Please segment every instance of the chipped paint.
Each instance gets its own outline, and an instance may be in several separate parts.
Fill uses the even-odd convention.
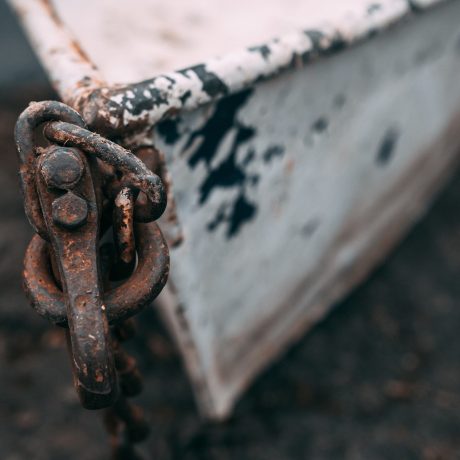
[[[182,320],[174,335],[188,337],[181,351],[193,364],[192,379],[199,373],[197,393],[203,410],[209,417],[227,417],[237,397],[260,370],[275,359],[294,339],[311,327],[380,260],[412,224],[459,162],[460,86],[456,84],[460,68],[456,45],[460,32],[460,1],[444,6],[351,49],[272,80],[266,80],[188,113],[183,111],[155,125],[155,145],[164,153],[172,176],[178,216],[185,238],[172,252],[172,277]],[[437,52],[424,60],[417,59],[421,51],[435,44]]]
[[[55,12],[49,0],[12,0],[11,3],[31,40],[34,49],[41,59],[42,64],[44,65],[54,87],[64,100],[73,100],[83,94],[90,93],[92,89],[105,85],[105,81],[98,70],[95,64],[91,62]]]
[[[398,22],[446,0],[383,0],[378,2],[366,0],[343,2],[340,8],[332,3],[321,13],[329,18],[322,22],[312,6],[312,16],[317,23],[306,29],[293,30],[262,44],[212,58],[202,63],[173,72],[168,72],[140,82],[126,85],[106,84],[93,65],[76,52],[69,30],[72,26],[72,22],[63,25],[46,0],[9,0],[18,13],[63,100],[81,112],[89,126],[106,135],[116,137],[118,133],[131,134],[137,131],[148,130],[159,121],[182,110],[192,110],[223,96],[237,92],[287,70],[300,68],[323,56],[332,54],[372,36]],[[62,14],[72,5],[59,2],[55,5]],[[55,49],[61,50],[57,57]]]

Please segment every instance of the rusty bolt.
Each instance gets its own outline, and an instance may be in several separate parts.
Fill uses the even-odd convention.
[[[80,180],[84,171],[84,165],[75,149],[62,147],[53,147],[41,164],[41,173],[48,187],[68,190],[73,188]]]
[[[88,206],[85,200],[71,192],[67,192],[66,194],[54,200],[52,204],[52,216],[54,224],[69,230],[75,229],[86,223],[88,215]]]

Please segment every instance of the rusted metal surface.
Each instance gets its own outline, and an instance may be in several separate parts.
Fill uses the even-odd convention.
[[[117,396],[115,371],[112,353],[110,349],[109,327],[100,289],[98,253],[99,225],[100,221],[92,177],[94,173],[90,168],[89,162],[80,154],[83,166],[79,183],[73,187],[63,188],[64,184],[59,182],[58,187],[46,180],[43,171],[43,166],[53,162],[51,168],[57,170],[63,167],[53,156],[54,152],[46,149],[41,152],[36,165],[36,186],[45,223],[47,228],[50,247],[57,262],[61,287],[66,301],[66,312],[74,374],[74,382],[82,404],[88,408],[98,408],[113,404]],[[56,205],[61,206],[60,213],[56,215]]]
[[[116,367],[120,382],[121,395],[113,405],[106,410],[104,420],[108,432],[111,438],[112,456],[113,460],[120,459],[134,460],[139,458],[132,444],[144,441],[148,436],[150,432],[150,428],[146,419],[143,411],[140,407],[129,402],[127,398],[136,396],[143,390],[143,384],[142,379],[134,358],[124,351],[120,343],[132,337],[133,331],[133,323],[128,321],[120,324],[112,329],[112,339],[113,343]]]
[[[115,198],[114,206],[113,221],[115,230],[114,235],[120,260],[124,263],[128,265],[133,263],[135,255],[135,243],[133,222],[134,212],[134,195],[131,189],[127,187],[123,187]]]
[[[101,136],[76,125],[65,122],[56,122],[47,124],[44,131],[46,136],[49,140],[58,144],[80,148],[87,153],[97,156],[101,160],[123,174],[121,183],[147,195],[149,202],[135,207],[135,219],[140,222],[150,222],[159,218],[163,213],[166,207],[166,193],[160,178],[147,169],[143,162],[119,145],[109,141]]]
[[[160,231],[153,221],[161,215],[166,205],[166,196],[160,179],[129,151],[84,129],[84,123],[75,111],[58,102],[47,101],[30,105],[19,117],[15,133],[21,167],[21,177],[27,215],[38,234],[33,237],[26,254],[24,276],[26,291],[35,309],[52,322],[66,327],[75,385],[83,406],[89,409],[98,409],[113,406],[113,416],[123,422],[128,440],[138,442],[147,434],[145,421],[139,409],[129,404],[125,397],[137,395],[143,386],[134,359],[121,349],[119,342],[128,335],[120,323],[136,313],[158,295],[166,282],[169,268],[168,250]],[[112,213],[115,217],[113,228],[114,238],[118,251],[107,252],[101,261],[100,238],[110,230]],[[45,125],[44,133],[50,144],[44,148],[35,145],[36,128]],[[123,266],[123,282],[115,288],[109,288],[118,263]],[[148,200],[139,206],[139,213],[135,212],[135,196],[142,191]],[[137,266],[133,267],[136,251],[139,259]],[[69,120],[79,124],[67,123],[59,119]],[[111,333],[110,324],[117,330]]]
[[[24,199],[26,214],[35,231],[44,239],[48,239],[48,234],[41,210],[35,185],[34,162],[34,130],[38,126],[46,121],[59,120],[66,120],[72,123],[84,126],[84,122],[77,112],[69,108],[64,108],[60,105],[49,107],[40,107],[32,104],[22,115],[18,120],[15,129],[15,139],[20,162],[20,168],[19,172]]]
[[[138,313],[149,301],[157,296],[165,284],[167,279],[169,259],[167,255],[166,244],[159,229],[154,223],[136,225],[138,263],[135,270],[130,277],[130,282],[112,288],[104,293],[104,303],[106,307],[109,324],[114,324]],[[49,259],[46,242],[38,236],[34,236],[28,246],[24,262],[24,280],[25,288],[33,307],[39,314],[55,324],[62,325],[67,324],[65,297],[56,284],[49,267]]]

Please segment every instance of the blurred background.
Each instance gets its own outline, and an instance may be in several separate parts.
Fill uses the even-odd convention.
[[[141,333],[131,347],[145,376],[146,389],[140,399],[152,423],[152,435],[142,448],[147,458],[162,460],[185,459],[221,460],[346,459],[361,460],[406,459],[443,460],[460,458],[460,212],[460,179],[458,175],[441,195],[427,216],[370,279],[336,307],[333,313],[256,381],[237,406],[232,418],[223,424],[208,424],[200,420],[178,354],[152,309],[145,312],[139,322]],[[17,164],[12,136],[15,119],[30,101],[56,98],[8,7],[0,0],[0,145],[2,153],[0,176],[0,454],[2,460],[97,460],[109,458],[107,439],[98,414],[81,409],[75,394],[61,330],[51,327],[31,310],[21,288],[22,257],[32,232],[24,216],[17,178]]]

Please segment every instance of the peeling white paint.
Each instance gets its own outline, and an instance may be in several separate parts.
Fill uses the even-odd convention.
[[[176,0],[168,2],[161,0],[117,0],[115,8],[112,0],[53,0],[54,7],[69,29],[100,68],[110,83],[129,83],[149,78],[160,73],[167,72],[206,61],[215,56],[224,55],[249,46],[268,42],[274,37],[282,37],[294,31],[307,28],[324,29],[325,25],[330,23],[343,30],[351,38],[371,27],[379,27],[406,12],[408,8],[407,0],[248,0]],[[369,15],[368,10],[373,4],[375,11]],[[80,14],[85,10],[89,14]]]
[[[108,104],[107,112],[99,107],[97,116],[104,119],[111,131],[140,122],[146,130],[173,110],[193,110],[201,105],[256,83],[261,79],[276,75],[285,69],[306,65],[320,55],[329,53],[338,46],[348,46],[380,31],[410,14],[440,2],[440,0],[349,0],[338,2],[334,0],[305,0],[237,2],[229,0],[218,0],[210,3],[205,0],[168,2],[137,0],[119,0],[115,9],[109,0],[94,2],[87,0],[64,0],[52,3],[66,27],[65,31],[48,18],[46,28],[36,28],[29,12],[24,22],[52,77],[59,81],[57,87],[65,101],[80,108],[85,116],[85,97],[78,99],[83,68],[68,67],[66,58],[61,58],[58,67],[54,67],[55,57],[50,55],[53,43],[65,48],[69,47],[68,30],[73,32],[84,49],[100,68],[108,81],[132,83],[151,77],[147,82],[138,82],[135,87],[142,90],[137,97],[133,92],[135,86],[111,87],[107,95],[114,104]],[[200,61],[205,62],[199,65],[208,78],[211,73],[215,84],[224,86],[223,91],[208,91],[194,66],[179,73],[170,70]],[[41,0],[9,0],[22,15],[22,10],[44,13]],[[182,37],[170,47],[156,36],[159,27],[162,31],[166,22],[170,33]],[[201,15],[205,20],[197,28],[185,26],[187,20]],[[152,66],[152,58],[165,62],[164,66]],[[103,85],[98,75],[92,75],[95,85]],[[133,99],[133,106],[126,106],[127,99]],[[87,15],[78,14],[86,9],[92,13]],[[68,72],[75,72],[77,76],[67,77]],[[86,120],[92,123],[101,126],[96,120]],[[264,43],[251,49],[247,46]],[[157,89],[163,89],[159,99]],[[170,71],[161,75],[157,74],[163,70]],[[150,99],[153,107],[148,109]]]
[[[184,230],[184,243],[171,250],[171,279],[177,296],[175,305],[170,296],[163,313],[168,317],[190,370],[204,414],[218,419],[228,415],[237,397],[257,373],[318,320],[388,252],[426,208],[435,193],[460,161],[460,97],[459,74],[460,2],[455,3],[418,18],[359,46],[278,78],[258,83],[236,113],[235,120],[195,165],[190,162],[207,138],[202,128],[212,121],[220,102],[180,116],[173,123],[176,138],[170,142],[159,124],[154,141],[167,158],[179,220]],[[228,234],[232,222],[228,213],[242,193],[257,212],[243,223],[234,237]],[[398,137],[390,157],[381,157],[383,139],[397,127]],[[283,145],[283,154],[264,161],[270,146]],[[239,131],[247,134],[233,152],[232,145]],[[233,108],[221,104],[221,121]],[[201,199],[211,177],[213,186],[205,200]],[[216,135],[216,126],[209,124],[207,134]],[[225,217],[210,229],[224,208]],[[232,185],[229,177],[245,177]],[[214,177],[222,166],[222,177]],[[250,181],[257,174],[257,184]],[[321,128],[321,118],[327,125]]]

